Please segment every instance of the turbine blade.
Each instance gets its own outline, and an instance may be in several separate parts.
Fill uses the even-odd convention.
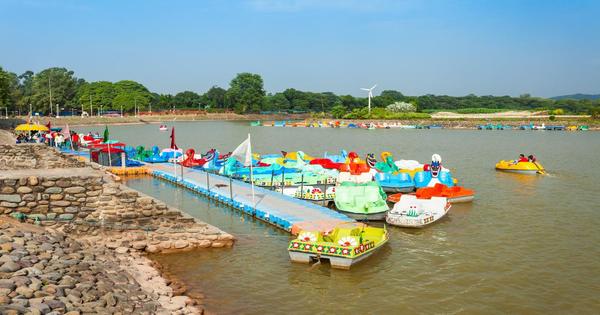
[[[361,88],[361,90],[369,91],[369,89],[365,88]]]
[[[371,89],[371,90],[375,88],[377,85],[376,83]]]

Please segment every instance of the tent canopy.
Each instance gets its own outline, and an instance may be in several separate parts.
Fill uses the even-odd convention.
[[[50,130],[45,126],[43,125],[33,124],[20,124],[22,125],[18,125],[15,129],[15,131],[46,131]]]

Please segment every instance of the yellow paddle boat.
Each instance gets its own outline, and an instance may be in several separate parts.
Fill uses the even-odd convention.
[[[495,165],[496,170],[508,172],[518,173],[525,174],[545,174],[545,171],[542,165],[538,162],[519,162],[511,160],[508,161],[502,160]]]

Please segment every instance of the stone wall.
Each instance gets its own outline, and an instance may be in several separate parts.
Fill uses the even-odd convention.
[[[176,209],[170,208],[166,204],[114,181],[112,176],[102,171],[89,168],[56,168],[47,170],[15,170],[5,171],[0,174],[0,214],[17,216],[23,213],[29,222],[47,226],[59,225],[67,232],[85,237],[103,235],[98,240],[106,243],[107,247],[117,249],[122,252],[131,249],[153,252],[170,251],[176,249],[207,247],[224,247],[233,245],[233,236],[205,223],[200,222]]]
[[[81,167],[85,166],[85,163],[79,161],[74,158],[62,156],[58,151],[43,144],[23,144],[19,145],[0,145],[0,170],[29,169],[41,169],[64,168]]]

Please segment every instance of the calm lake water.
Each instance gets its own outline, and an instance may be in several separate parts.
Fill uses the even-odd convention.
[[[225,207],[217,206],[190,192],[177,189],[168,183],[153,179],[136,179],[128,181],[128,185],[156,197],[236,236],[238,240],[232,249],[204,250],[153,257],[181,278],[194,290],[204,292],[209,311],[226,314],[292,313],[297,314],[332,313],[442,313],[446,314],[501,313],[536,314],[553,313],[587,314],[600,313],[600,167],[596,164],[600,155],[600,134],[595,132],[416,130],[373,130],[249,127],[247,122],[181,122],[175,124],[178,146],[204,152],[213,147],[231,151],[251,132],[255,152],[266,153],[301,150],[313,156],[345,149],[358,151],[362,155],[371,152],[391,151],[396,159],[416,159],[426,163],[437,152],[463,186],[475,189],[477,193],[474,203],[454,205],[445,219],[426,229],[414,230],[389,227],[391,241],[380,252],[348,271],[333,270],[326,264],[311,266],[290,263],[286,249],[290,235]],[[159,132],[158,125],[111,126],[111,137],[134,144],[169,146],[169,133]],[[495,172],[494,165],[498,160],[515,158],[520,153],[535,154],[549,172],[550,176],[532,176]]]

